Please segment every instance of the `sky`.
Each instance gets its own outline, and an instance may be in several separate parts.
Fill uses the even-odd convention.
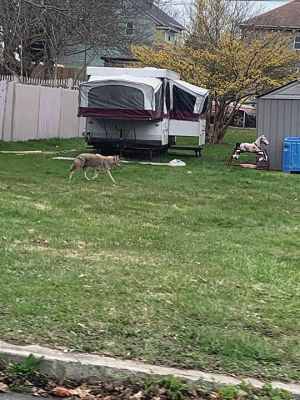
[[[189,5],[192,4],[193,0],[170,0],[170,2],[174,8],[177,12],[174,17],[185,26],[188,19],[189,19],[188,14]],[[243,1],[249,1],[253,3],[254,3],[254,7],[257,7],[259,14],[281,6],[288,3],[288,2],[293,0],[240,0]]]
[[[258,7],[262,6],[266,12],[267,11],[276,8],[285,4],[289,2],[285,0],[278,0],[276,1],[255,1],[256,4],[257,2]]]
[[[253,2],[257,3],[258,7],[264,6],[263,7],[267,10],[269,10],[280,6],[287,3],[287,2],[291,0],[254,0]],[[192,3],[192,0],[174,0],[170,2],[172,3],[176,6],[182,6],[187,5]],[[249,1],[247,0],[241,0],[244,1]]]

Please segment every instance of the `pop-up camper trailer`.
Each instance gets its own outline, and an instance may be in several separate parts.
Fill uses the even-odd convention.
[[[205,115],[208,99],[208,91],[204,89],[180,80],[180,76],[174,72],[162,69],[150,68],[120,68],[88,67],[87,72],[89,76],[89,81],[81,84],[79,90],[79,116],[86,117],[86,128],[84,134],[87,143],[104,153],[109,151],[146,146],[159,149],[166,149],[174,144],[177,136],[198,136],[200,147],[205,141]]]

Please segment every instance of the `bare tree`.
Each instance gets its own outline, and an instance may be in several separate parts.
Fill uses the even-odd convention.
[[[248,1],[222,0],[195,0],[190,9],[190,15],[189,34],[187,38],[187,44],[195,48],[200,49],[214,47],[219,43],[220,39],[226,36],[233,40],[234,39],[240,39],[241,35],[240,24],[247,19],[255,15],[257,12],[254,8],[252,3]]]
[[[147,32],[135,30],[133,34],[127,34],[126,28],[129,22],[135,20],[138,12],[131,2],[124,0],[0,0],[0,8],[4,11],[0,15],[0,43],[2,43],[2,55],[0,52],[0,62],[3,69],[17,75],[30,75],[33,67],[38,64],[42,64],[47,77],[57,77],[57,67],[59,59],[64,55],[84,53],[86,62],[110,48],[114,52],[130,48],[132,41],[136,41],[139,34],[147,36]]]
[[[1,13],[0,16],[0,39],[1,55],[0,53],[1,66],[4,71],[19,75],[23,64],[18,62],[18,54],[20,51],[21,46],[27,39],[30,30],[31,20],[26,18],[27,13],[22,2],[11,0],[0,0]]]
[[[180,20],[182,23],[182,14],[183,8],[182,4],[175,0],[155,0],[154,3],[156,6],[174,18]]]

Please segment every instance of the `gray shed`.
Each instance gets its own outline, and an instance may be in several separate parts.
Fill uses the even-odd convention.
[[[267,149],[270,159],[270,169],[282,170],[283,152],[283,145],[285,137],[294,136],[300,136],[300,80],[296,80],[286,85],[257,97],[257,136],[264,135],[266,136],[270,143]]]

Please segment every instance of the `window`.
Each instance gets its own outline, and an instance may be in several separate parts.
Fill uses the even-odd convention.
[[[143,110],[144,108],[144,95],[142,91],[136,88],[127,86],[115,85],[101,85],[93,87],[89,92],[88,95],[88,107],[92,108],[107,109],[120,109]]]
[[[133,35],[134,33],[134,26],[133,22],[127,22],[126,33],[126,35]]]
[[[175,111],[193,113],[194,111],[195,104],[196,100],[196,97],[185,91],[176,86],[173,86],[173,108]]]
[[[295,36],[294,41],[294,49],[296,50],[300,50],[300,36]]]
[[[167,31],[165,34],[165,41],[169,42],[170,43],[175,43],[176,41],[176,37],[174,33],[172,32]]]

